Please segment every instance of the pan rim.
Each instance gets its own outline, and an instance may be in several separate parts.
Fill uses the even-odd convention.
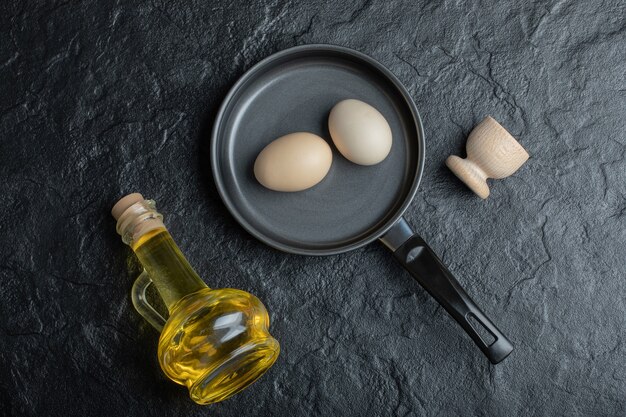
[[[249,68],[232,86],[223,100],[216,115],[211,134],[210,154],[211,168],[213,179],[221,199],[229,212],[242,227],[255,238],[267,245],[284,252],[301,255],[322,256],[339,254],[362,247],[381,237],[397,223],[413,200],[420,184],[423,173],[425,160],[425,144],[423,124],[416,106],[408,91],[396,76],[382,64],[373,58],[365,54],[347,47],[329,44],[308,44],[288,48],[270,55]],[[276,60],[300,53],[304,51],[333,52],[359,59],[377,70],[392,83],[407,105],[411,113],[416,130],[418,151],[417,160],[417,167],[411,179],[412,183],[408,193],[400,206],[384,225],[356,241],[331,248],[309,249],[281,243],[262,233],[247,221],[235,207],[227,192],[227,188],[220,173],[220,161],[218,157],[218,141],[227,109],[240,89],[261,70]]]

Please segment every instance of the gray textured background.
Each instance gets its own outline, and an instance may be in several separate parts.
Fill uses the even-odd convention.
[[[223,2],[191,1],[115,2],[110,1],[34,2],[11,0],[0,4],[0,209],[0,413],[7,415],[216,415],[303,415],[624,416],[626,399],[626,8],[622,1],[496,2],[353,1],[339,2]],[[511,338],[517,349],[504,363],[492,367],[455,323],[397,266],[379,243],[348,254],[324,258],[290,256],[267,248],[242,231],[220,203],[210,175],[207,148],[213,116],[230,85],[251,65],[271,53],[293,45],[319,42],[339,44],[367,53],[389,67],[409,88],[425,122],[428,158],[422,186],[407,216],[477,301]],[[156,360],[157,335],[132,309],[128,291],[139,268],[115,232],[109,209],[119,196],[132,190],[156,199],[177,242],[210,286],[243,288],[261,297],[272,314],[272,331],[284,349],[277,364],[254,386],[230,400],[207,409],[192,404],[185,390],[165,379]],[[471,127],[489,113],[507,127],[529,151],[532,159],[510,179],[494,182],[489,200],[478,200],[442,164],[450,153],[461,153]]]

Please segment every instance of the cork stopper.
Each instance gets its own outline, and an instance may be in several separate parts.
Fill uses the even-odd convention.
[[[140,202],[144,201],[144,197],[139,193],[132,193],[125,196],[120,199],[113,207],[111,211],[112,216],[118,221],[120,217],[124,212],[124,211],[134,204]]]
[[[165,228],[162,219],[162,215],[156,211],[156,206],[154,200],[147,200],[139,193],[132,193],[121,198],[113,207],[111,211],[112,216],[117,220],[116,229],[117,233],[121,235],[123,242],[130,245],[148,232],[160,228]]]

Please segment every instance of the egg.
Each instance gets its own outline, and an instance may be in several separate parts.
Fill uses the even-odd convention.
[[[314,134],[306,132],[297,132],[280,137],[268,144],[257,156],[254,166],[254,174],[259,183],[269,189],[277,191],[290,192],[305,190],[319,183],[327,175],[332,163],[332,152],[328,143],[320,137]]]
[[[375,165],[384,160],[390,152],[392,145],[392,134],[390,126],[382,114],[376,109],[365,102],[353,99],[339,101],[331,110],[328,121],[329,132],[336,147],[343,156],[354,163],[362,165]]]

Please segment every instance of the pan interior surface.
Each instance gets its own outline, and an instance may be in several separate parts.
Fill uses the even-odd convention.
[[[357,56],[330,50],[305,49],[299,52],[271,57],[249,71],[233,88],[221,110],[213,133],[212,162],[217,185],[225,204],[245,229],[264,242],[283,251],[306,254],[322,254],[337,253],[363,245],[375,239],[401,215],[415,192],[421,171],[419,136],[421,131],[419,118],[397,85],[376,65]],[[327,140],[334,152],[330,172],[319,184],[305,191],[290,193],[271,191],[260,185],[254,177],[253,168],[256,157],[265,146],[278,137],[298,131],[312,132]],[[373,166],[360,166],[345,159],[333,145],[327,126],[329,112],[336,103],[347,98],[362,100],[381,112],[391,127],[393,138],[391,152],[383,162]]]

